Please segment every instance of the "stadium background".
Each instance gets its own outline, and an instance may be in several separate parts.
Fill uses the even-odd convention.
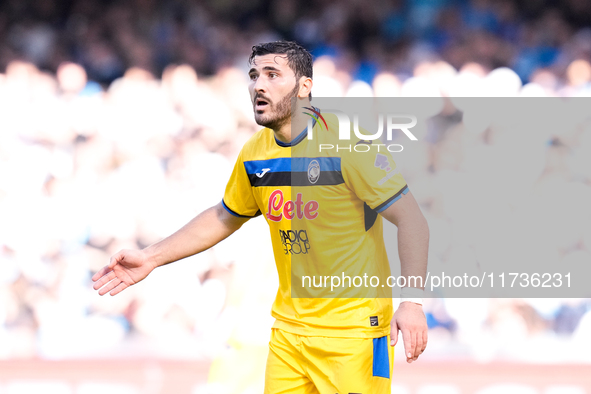
[[[256,129],[247,92],[247,60],[252,44],[283,38],[296,40],[313,50],[315,58],[315,96],[421,96],[425,94],[578,97],[591,93],[591,3],[584,0],[519,2],[510,0],[322,1],[194,1],[0,0],[0,393],[260,393],[271,320],[269,311],[277,286],[265,222],[256,220],[209,252],[157,270],[146,281],[114,298],[98,296],[91,288],[90,276],[120,247],[143,247],[173,232],[201,210],[218,202],[240,147]],[[428,350],[413,366],[397,360],[394,375],[394,393],[591,393],[591,301],[587,299],[433,299],[425,304],[431,328]],[[472,204],[461,190],[469,172],[487,164],[469,154],[475,146],[485,146],[508,170],[530,162],[525,197],[534,208],[530,230],[557,263],[591,261],[591,127],[585,123],[541,137],[529,130],[520,155],[507,154],[505,131],[470,133],[463,128],[437,129],[424,138],[422,153],[403,165],[403,170],[431,225],[431,258],[476,265],[478,251],[461,240],[473,223],[462,206]],[[469,194],[489,216],[510,217],[513,207],[509,193]],[[444,189],[453,178],[456,190]],[[521,184],[518,170],[511,184]]]

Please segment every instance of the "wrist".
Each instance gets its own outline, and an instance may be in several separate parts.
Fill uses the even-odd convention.
[[[421,298],[406,298],[402,299],[401,297],[400,302],[400,304],[407,302],[416,304],[422,306],[423,301],[422,300]]]
[[[157,249],[155,245],[151,245],[141,250],[144,255],[144,261],[146,262],[154,269],[158,267],[163,264],[158,262],[158,254],[159,256]]]
[[[400,305],[404,302],[410,302],[421,305],[423,304],[423,300],[424,290],[419,288],[407,287],[402,287],[400,294]]]

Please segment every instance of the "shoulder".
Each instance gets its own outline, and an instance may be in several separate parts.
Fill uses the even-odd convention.
[[[263,128],[254,134],[244,145],[242,149],[240,154],[243,161],[247,160],[251,160],[257,158],[263,154],[267,151],[270,143],[274,141],[274,134],[272,130],[268,128]]]

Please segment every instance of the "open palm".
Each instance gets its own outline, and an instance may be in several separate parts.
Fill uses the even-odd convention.
[[[112,297],[124,290],[128,287],[141,281],[155,268],[146,257],[143,251],[133,250],[122,250],[111,257],[109,265],[105,266],[95,274],[91,279],[95,282],[93,288],[99,291],[99,295],[103,295],[109,292]]]

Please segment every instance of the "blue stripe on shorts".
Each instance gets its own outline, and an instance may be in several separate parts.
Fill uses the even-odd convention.
[[[373,339],[373,376],[386,378],[390,379],[390,370],[388,348],[388,336]]]

